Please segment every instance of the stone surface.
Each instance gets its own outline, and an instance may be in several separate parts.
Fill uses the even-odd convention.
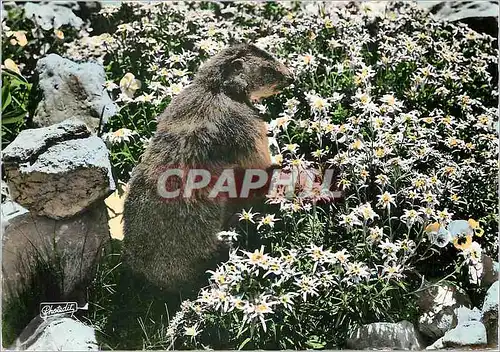
[[[82,122],[73,120],[67,120],[49,127],[22,131],[14,141],[4,150],[2,155],[8,183],[12,199],[33,213],[55,219],[68,218],[81,212],[95,202],[106,197],[116,189],[112,176],[108,150],[102,140],[95,136],[91,136],[90,132]]]
[[[57,299],[72,299],[78,301],[81,305],[85,300],[85,287],[92,273],[96,261],[99,257],[102,246],[110,240],[107,219],[107,210],[103,202],[95,204],[83,213],[70,219],[56,220],[34,215],[30,212],[18,212],[17,216],[11,216],[8,220],[2,238],[2,247],[3,307],[5,311],[8,301],[22,291],[29,284],[36,263],[46,263],[53,271],[55,267],[62,277],[62,283],[50,283],[59,289]],[[2,203],[2,214],[6,206]]]
[[[65,316],[52,317],[44,321],[38,316],[30,322],[13,345],[8,350],[46,351],[98,351],[98,346],[96,340],[95,331],[93,328],[75,319]]]
[[[105,78],[104,67],[95,63],[85,63],[79,64],[55,54],[51,54],[38,61],[36,69],[39,74],[39,84],[43,97],[37,108],[34,121],[38,126],[48,126],[70,118],[76,118],[86,123],[91,129],[95,130],[117,112],[117,108],[104,88]]]
[[[454,312],[457,318],[457,325],[463,324],[466,323],[473,321],[481,321],[481,317],[482,315],[481,311],[477,308],[470,309],[466,307],[459,307],[454,310]]]
[[[497,281],[491,285],[486,294],[482,309],[482,316],[481,320],[486,328],[488,344],[490,346],[498,346],[498,316],[499,288],[499,281]]]
[[[351,335],[347,341],[347,347],[353,349],[388,349],[411,350],[422,350],[425,346],[422,341],[418,332],[413,325],[413,324],[407,321],[403,321],[398,323],[386,323],[382,322],[364,325],[360,327]]]
[[[481,286],[487,288],[488,288],[495,282],[499,280],[499,262],[495,261],[490,257],[483,254],[482,257],[483,271],[481,277]]]
[[[450,330],[433,344],[426,349],[458,348],[457,347],[463,348],[468,347],[481,347],[485,345],[487,341],[486,336],[486,331],[485,327],[481,322],[475,321],[470,321],[470,322],[458,325],[454,328]]]
[[[493,0],[487,1],[482,0],[470,1],[438,1],[418,0],[417,3],[421,6],[428,9],[432,13],[441,18],[451,21],[459,21],[465,23],[474,30],[491,35],[496,38],[498,31],[498,20],[499,8],[498,1]]]
[[[58,28],[64,25],[69,25],[75,28],[81,28],[83,24],[82,20],[74,14],[71,8],[63,5],[69,5],[50,1],[40,2],[41,3],[28,2],[24,5],[25,17],[32,19],[36,23],[44,30],[49,30],[53,28]],[[70,6],[75,6],[77,2],[68,2]]]
[[[467,295],[456,287],[448,284],[439,284],[428,289],[420,293],[418,304],[421,314],[419,318],[418,327],[420,332],[431,339],[435,340],[443,336],[449,330],[456,326],[458,320],[454,309],[461,307],[472,308],[471,301]]]

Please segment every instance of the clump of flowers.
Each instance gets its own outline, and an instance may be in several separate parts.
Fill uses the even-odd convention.
[[[273,26],[262,40],[295,71],[298,84],[282,96],[262,103],[261,110],[271,112],[270,130],[273,134],[272,151],[284,168],[302,167],[337,171],[337,185],[344,196],[330,203],[318,198],[307,199],[272,198],[275,208],[271,214],[242,214],[241,238],[245,237],[251,218],[268,251],[238,251],[212,275],[212,286],[180,313],[179,326],[197,324],[198,338],[187,341],[173,324],[170,335],[179,345],[195,347],[207,345],[223,348],[244,346],[248,348],[300,348],[341,346],[347,333],[356,325],[380,320],[391,321],[411,317],[414,311],[398,305],[403,301],[409,303],[423,280],[455,280],[461,287],[473,289],[481,274],[481,253],[497,248],[492,229],[496,227],[496,204],[498,141],[495,135],[498,123],[496,101],[490,69],[496,60],[491,37],[473,32],[465,26],[438,21],[411,4],[389,4],[369,15],[356,7],[324,9],[318,20],[305,12],[289,12]],[[254,5],[251,10],[266,16],[265,6]],[[271,226],[265,225],[270,216],[279,220]],[[214,343],[213,336],[225,336]]]
[[[88,35],[66,45],[66,56],[78,60],[94,59],[105,64],[108,76],[106,87],[122,109],[110,120],[105,137],[109,142],[116,176],[125,182],[155,130],[157,116],[192,79],[195,71],[210,56],[233,41],[252,41],[285,62],[296,77],[295,84],[278,96],[262,101],[256,106],[269,123],[271,159],[287,170],[317,171],[314,182],[320,185],[326,170],[334,170],[336,187],[343,195],[333,199],[317,191],[308,197],[288,198],[274,193],[265,212],[246,209],[239,214],[240,227],[218,235],[233,247],[230,260],[211,272],[210,283],[194,301],[185,301],[182,309],[169,321],[167,346],[194,348],[302,349],[342,347],[346,338],[356,325],[380,321],[415,320],[414,293],[424,281],[452,280],[467,291],[476,289],[482,269],[481,254],[497,253],[498,119],[496,84],[492,79],[499,55],[490,36],[476,33],[465,25],[438,20],[410,2],[337,6],[319,2],[307,5],[289,2],[184,3],[163,2],[159,3],[125,3],[118,7],[104,7],[100,14],[115,31],[94,36]]]

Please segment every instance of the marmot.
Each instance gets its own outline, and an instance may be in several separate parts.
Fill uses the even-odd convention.
[[[203,64],[190,85],[175,97],[158,119],[157,131],[132,174],[129,191],[124,204],[124,224],[123,263],[133,272],[141,275],[149,282],[170,292],[182,292],[184,298],[194,294],[207,283],[206,270],[215,268],[216,264],[228,259],[228,249],[215,236],[221,231],[225,216],[225,200],[210,198],[201,191],[191,198],[162,199],[157,190],[159,176],[166,169],[179,166],[186,170],[197,168],[210,171],[212,177],[220,174],[223,169],[245,169],[252,168],[267,169],[271,166],[266,125],[253,105],[252,100],[273,95],[291,83],[292,75],[286,67],[267,52],[249,44],[239,44],[223,50]],[[171,178],[168,185],[175,187],[180,185],[175,185]]]

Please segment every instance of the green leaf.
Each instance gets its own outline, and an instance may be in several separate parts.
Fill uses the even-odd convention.
[[[24,111],[23,113],[13,117],[7,117],[3,116],[2,119],[2,125],[11,124],[17,123],[23,121],[24,118],[26,113]]]
[[[11,101],[12,101],[10,91],[8,86],[6,86],[2,88],[2,113],[4,112],[6,108],[10,105]]]
[[[31,86],[26,79],[22,76],[18,74],[8,70],[4,70],[2,69],[1,71],[2,75],[8,76],[16,82],[18,82],[18,84],[26,85],[27,86]]]

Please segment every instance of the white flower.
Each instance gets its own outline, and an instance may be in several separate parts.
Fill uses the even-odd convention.
[[[294,144],[286,144],[282,150],[282,152],[288,151],[294,153],[297,149],[299,147],[298,144],[292,143]]]
[[[119,86],[113,82],[111,81],[106,81],[104,85],[106,89],[106,90],[111,91],[115,89],[119,88]]]
[[[392,265],[388,265],[384,266],[383,272],[387,275],[384,276],[387,278],[392,278],[397,279],[401,277],[402,277],[402,273],[403,269],[401,265],[391,264]]]
[[[391,204],[396,206],[393,195],[387,192],[387,191],[380,195],[377,196],[379,201],[378,200],[377,206],[381,208],[385,208],[390,209]]]
[[[368,220],[373,220],[378,216],[373,210],[370,204],[368,203],[365,204],[360,206],[356,209],[357,213],[361,215],[365,221]]]
[[[410,226],[417,222],[422,222],[423,220],[420,216],[418,211],[413,209],[405,209],[403,214],[400,219],[405,222],[408,226]]]
[[[223,267],[220,267],[215,271],[208,270],[207,273],[209,273],[212,275],[211,278],[218,286],[222,286],[228,284],[229,280],[227,273],[224,271]]]
[[[369,233],[368,240],[370,243],[374,243],[379,241],[382,239],[383,235],[383,229],[377,226],[374,227],[369,229]]]
[[[348,263],[348,259],[350,256],[344,248],[343,250],[333,253],[332,258],[333,256],[334,261],[337,261],[342,264],[346,264]]]
[[[175,83],[166,88],[166,93],[170,96],[172,97],[178,95],[182,91],[184,87],[183,84],[179,83]]]
[[[395,258],[397,253],[400,249],[396,244],[391,242],[387,239],[382,243],[377,246],[381,249],[383,255],[382,258]]]
[[[294,305],[293,298],[298,295],[295,293],[287,293],[282,295],[278,298],[279,300],[279,301],[286,309],[291,310],[293,309],[293,303]]]
[[[360,262],[355,262],[351,263],[348,263],[347,266],[346,279],[355,283],[357,283],[362,279],[366,279],[370,277],[370,273],[368,270],[368,268],[364,263]]]
[[[102,137],[105,141],[109,141],[113,144],[117,144],[123,142],[129,142],[131,137],[137,134],[136,132],[126,128],[122,128],[113,132],[109,132],[104,134]]]
[[[264,254],[264,246],[261,246],[260,250],[256,249],[254,252],[250,252],[242,251],[247,255],[248,259],[246,261],[252,265],[257,265],[265,269],[267,269],[269,262],[269,256],[266,254]]]
[[[238,216],[239,214],[239,221],[248,221],[254,223],[253,217],[256,215],[258,215],[258,213],[252,213],[252,208],[248,211],[247,211],[243,209],[241,213],[237,214]]]
[[[266,114],[268,110],[267,108],[268,107],[264,105],[259,103],[255,103],[257,104],[254,104],[255,108],[257,108],[257,110],[258,110],[260,114]]]
[[[276,219],[274,214],[268,214],[260,220],[259,224],[257,225],[257,229],[265,225],[270,226],[268,227],[272,228],[274,227],[274,223],[280,219]]]
[[[302,292],[302,297],[304,301],[307,301],[308,294],[310,296],[316,296],[319,294],[317,290],[319,283],[318,279],[314,277],[304,276],[300,277],[302,278],[295,279],[295,285],[299,287],[301,292]]]
[[[331,104],[326,99],[314,94],[306,94],[307,99],[309,100],[309,104],[312,111],[319,112],[325,111],[329,108]]]
[[[218,233],[217,234],[216,236],[219,241],[220,241],[228,243],[232,243],[237,241],[239,234],[233,231],[222,231]]]
[[[264,315],[267,314],[274,313],[271,307],[279,302],[274,301],[268,302],[269,295],[263,295],[253,304],[248,304],[245,310],[245,315],[244,322],[250,318],[258,318],[260,321],[264,331],[266,331],[267,328]]]
[[[469,259],[472,265],[475,265],[481,262],[482,256],[482,250],[480,244],[477,242],[473,241],[470,246],[465,249],[460,253]]]
[[[197,336],[200,332],[200,331],[196,329],[198,329],[197,325],[194,325],[190,327],[185,327],[185,330],[184,335],[187,336],[193,337]]]
[[[357,225],[360,226],[363,224],[359,219],[354,212],[347,215],[344,214],[340,215],[341,219],[339,223],[339,225],[343,225],[349,228],[350,227]]]

